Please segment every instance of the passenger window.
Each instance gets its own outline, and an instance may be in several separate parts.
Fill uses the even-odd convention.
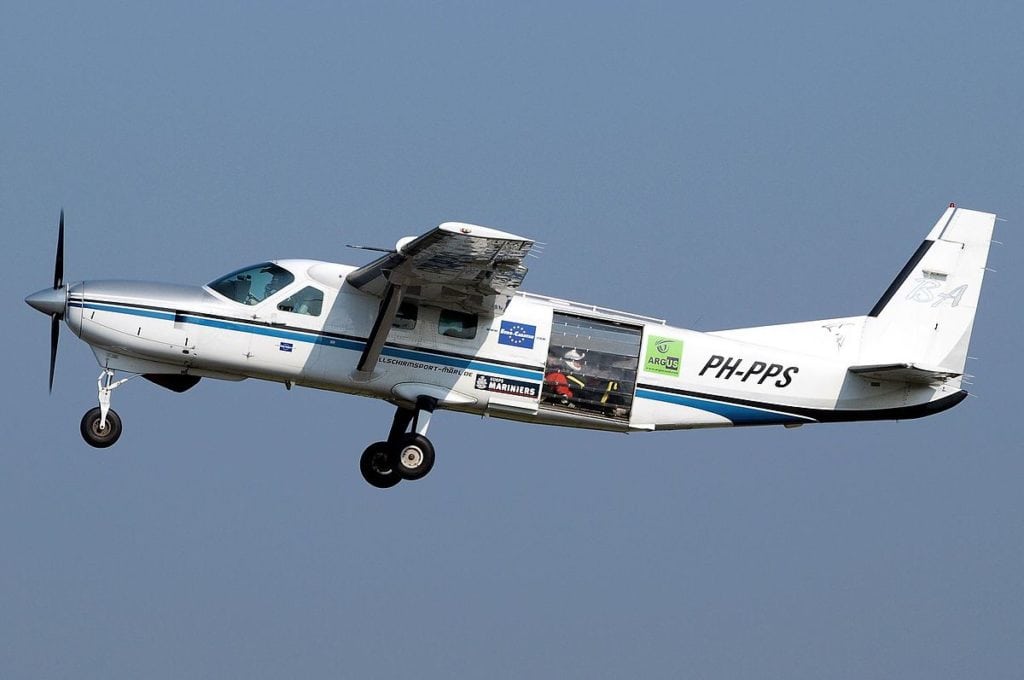
[[[415,328],[418,317],[418,306],[411,302],[402,302],[399,307],[392,325],[393,328],[405,330],[411,330]]]
[[[278,305],[278,309],[282,311],[312,316],[320,316],[323,302],[323,293],[318,289],[307,285],[307,287],[288,297]]]
[[[438,333],[444,336],[465,339],[472,339],[476,336],[478,320],[477,314],[471,314],[450,310],[442,309],[439,316]]]

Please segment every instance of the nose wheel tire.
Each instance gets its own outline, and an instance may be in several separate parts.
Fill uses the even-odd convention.
[[[425,436],[414,433],[409,433],[402,436],[398,441],[395,447],[394,454],[395,458],[393,464],[396,471],[401,478],[407,480],[419,480],[429,473],[435,463],[435,453],[433,445]]]
[[[385,442],[375,442],[365,449],[360,459],[360,470],[365,480],[374,487],[384,489],[392,487],[399,483],[402,479],[394,469],[391,459],[391,447]]]
[[[86,443],[97,448],[105,448],[115,444],[122,432],[122,423],[120,418],[114,410],[108,410],[105,426],[100,428],[101,414],[100,408],[95,407],[86,412],[81,421],[81,433]]]

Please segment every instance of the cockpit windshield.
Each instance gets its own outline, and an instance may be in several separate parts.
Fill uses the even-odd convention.
[[[249,305],[255,305],[268,298],[294,281],[294,275],[278,265],[268,262],[235,271],[210,283],[209,287],[222,295],[237,302]]]

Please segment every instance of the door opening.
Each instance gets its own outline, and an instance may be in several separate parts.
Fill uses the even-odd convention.
[[[585,415],[628,420],[631,409],[638,367],[642,332],[642,328],[608,320],[554,312],[541,403],[542,408],[570,411]]]

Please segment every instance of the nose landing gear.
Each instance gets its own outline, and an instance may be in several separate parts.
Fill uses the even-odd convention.
[[[378,488],[390,488],[404,480],[417,480],[426,476],[434,466],[435,454],[433,446],[426,435],[432,413],[437,403],[436,399],[422,396],[417,399],[415,408],[411,409],[399,406],[395,414],[388,440],[371,444],[363,453],[360,460],[360,469],[365,481]]]
[[[111,392],[131,378],[124,378],[115,382],[113,369],[104,368],[97,381],[99,403],[99,407],[95,407],[86,412],[81,422],[81,433],[86,443],[97,448],[105,448],[114,444],[120,436],[122,431],[121,419],[115,411],[110,408]]]

